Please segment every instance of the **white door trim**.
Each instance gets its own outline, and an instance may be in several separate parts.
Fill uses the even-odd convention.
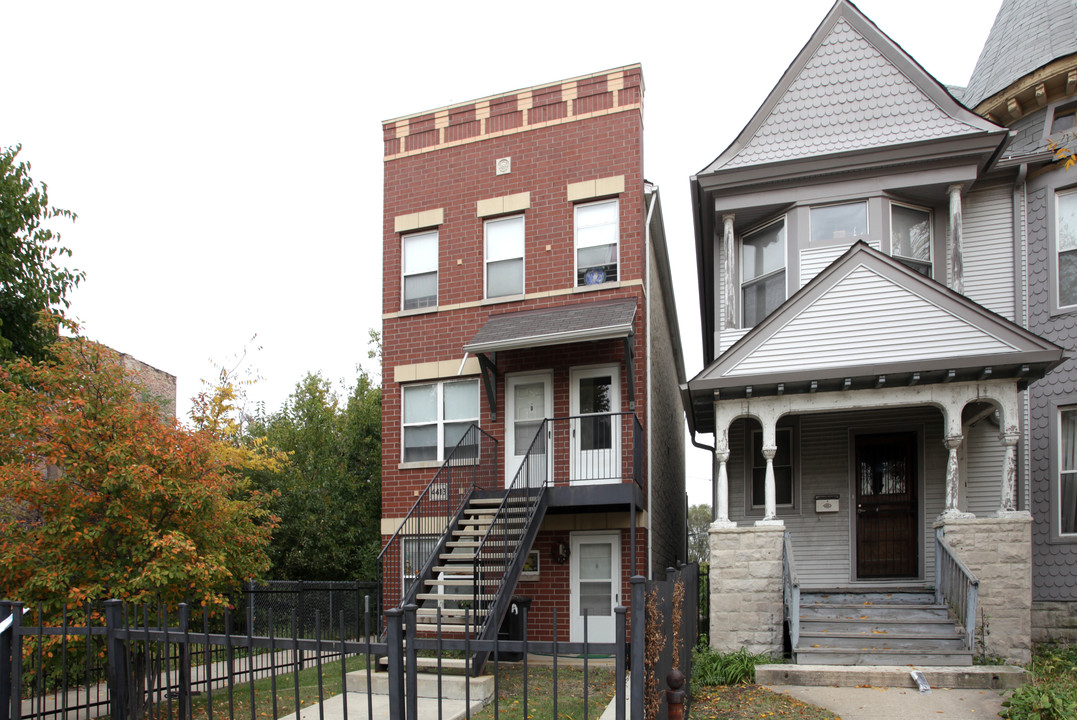
[[[588,642],[613,642],[615,638],[615,609],[620,603],[622,573],[621,562],[621,540],[619,531],[593,531],[570,533],[570,642],[583,642],[583,620],[580,607],[580,544],[588,542],[608,542],[611,546],[611,576],[610,611],[608,616],[588,616]]]
[[[521,373],[506,375],[505,406],[505,487],[509,486],[520,467],[521,458],[516,455],[517,449],[515,445],[515,390],[518,385],[539,382],[544,384],[545,405],[543,417],[548,419],[553,417],[553,370],[546,371]],[[547,447],[547,474],[553,463],[549,461],[551,448]],[[521,453],[526,452],[527,448],[520,448]]]

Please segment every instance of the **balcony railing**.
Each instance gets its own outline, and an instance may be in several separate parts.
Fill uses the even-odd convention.
[[[642,490],[643,464],[643,433],[638,418],[632,413],[609,413],[556,418],[546,422],[547,443],[545,448],[538,448],[539,458],[531,457],[532,468],[529,474],[531,486],[548,481],[552,486],[563,486],[635,482]],[[544,456],[552,457],[552,462],[546,463]],[[513,462],[513,458],[507,458],[507,462]]]

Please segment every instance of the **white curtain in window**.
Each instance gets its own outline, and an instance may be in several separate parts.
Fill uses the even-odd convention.
[[[1065,533],[1077,533],[1077,410],[1066,410],[1061,413],[1060,500],[1060,532]]]

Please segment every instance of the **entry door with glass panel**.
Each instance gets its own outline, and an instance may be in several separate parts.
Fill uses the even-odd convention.
[[[919,572],[919,552],[917,486],[917,435],[911,432],[855,436],[855,474],[857,509],[856,531],[857,579],[890,578],[916,578]]]
[[[618,533],[606,534],[573,534],[571,541],[571,571],[570,626],[571,642],[582,642],[584,638],[584,613],[587,612],[587,641],[592,642],[611,642],[615,640],[614,609],[619,603],[621,578],[620,567],[620,537]]]
[[[552,377],[547,373],[532,375],[517,375],[508,377],[506,387],[506,406],[507,410],[506,429],[506,488],[510,485],[521,467],[544,419],[552,416]],[[527,469],[529,485],[533,487],[541,484],[549,474],[549,454],[548,441],[542,439],[536,444]]]
[[[571,445],[571,479],[573,483],[587,484],[591,483],[620,482],[622,473],[620,453],[621,427],[622,416],[616,415],[620,410],[619,383],[620,368],[616,365],[596,368],[579,368],[571,370],[570,413],[573,417],[570,423]]]

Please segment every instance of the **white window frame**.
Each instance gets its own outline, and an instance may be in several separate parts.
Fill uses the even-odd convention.
[[[484,297],[488,299],[501,298],[510,298],[524,294],[526,277],[525,269],[526,237],[526,224],[524,215],[520,214],[487,219],[484,223]],[[492,225],[508,223],[519,220],[520,228],[520,255],[513,255],[501,256],[491,259],[489,240],[489,229]],[[519,292],[500,295],[491,295],[489,287],[489,276],[491,264],[518,259],[520,263]]]
[[[775,507],[792,510],[797,507],[797,482],[794,427],[777,427],[776,432],[776,439],[778,447],[783,447],[783,440],[788,443],[790,490],[790,503],[777,503]],[[756,428],[748,427],[746,467],[747,471],[745,494],[747,508],[752,511],[761,511],[765,509],[765,498],[761,498],[759,503],[755,503],[754,488],[755,453],[754,446],[755,440],[762,437],[762,428]],[[775,466],[775,468],[787,466]]]
[[[1069,540],[1077,540],[1077,520],[1074,530],[1068,532],[1064,530],[1062,515],[1066,503],[1063,497],[1063,476],[1072,476],[1077,483],[1077,466],[1069,470],[1064,469],[1063,415],[1067,413],[1077,414],[1077,407],[1071,406],[1058,407],[1057,420],[1057,479],[1055,491],[1056,507],[1056,516],[1058,524],[1058,538]]]
[[[579,203],[573,206],[574,250],[574,280],[573,285],[577,287],[587,287],[588,283],[580,278],[579,253],[581,247],[579,239],[580,226],[579,215],[580,208],[592,207],[603,205],[612,205],[615,213],[614,229],[615,233],[613,243],[616,259],[613,264],[615,268],[616,277],[612,279],[607,277],[602,284],[619,281],[622,275],[620,245],[620,210],[618,197],[593,202]],[[582,247],[596,247],[601,244],[591,244]],[[602,246],[610,243],[601,243]]]
[[[401,436],[400,441],[401,463],[443,463],[447,452],[453,448],[445,448],[445,424],[472,423],[479,425],[481,412],[480,384],[478,378],[467,378],[458,380],[416,383],[411,383],[401,386]],[[476,398],[476,417],[445,419],[444,396],[445,387],[454,384],[473,384]],[[409,388],[434,387],[435,391],[437,415],[436,419],[410,423],[405,422],[406,412],[406,392]],[[437,450],[435,458],[431,460],[407,460],[406,455],[407,450],[406,439],[407,428],[436,426]]]
[[[1060,207],[1061,198],[1072,196],[1077,202],[1077,187],[1063,190],[1056,190],[1054,201],[1053,255],[1054,275],[1053,281],[1056,306],[1060,311],[1067,312],[1077,307],[1077,301],[1066,304],[1063,303],[1061,257],[1063,252],[1061,248],[1060,235],[1062,224],[1062,215]],[[1077,254],[1077,247],[1064,252]],[[1077,232],[1076,226],[1073,232]]]
[[[933,277],[934,265],[934,214],[932,209],[908,203],[893,201],[889,201],[890,209],[890,242],[891,256],[896,259],[917,265],[922,266],[926,263],[928,271],[926,277]],[[929,257],[928,261],[897,254],[894,250],[894,226],[893,213],[894,207],[900,207],[928,214],[928,224],[929,232],[928,247]]]
[[[815,246],[836,243],[852,244],[855,240],[868,238],[870,231],[870,207],[867,199],[858,199],[839,202],[814,205],[809,206],[808,221],[809,230],[808,235],[810,245]],[[834,237],[815,240],[812,214],[817,210],[821,210],[843,206],[852,206],[859,205],[863,207],[864,213],[864,227],[861,232],[841,237]]]
[[[740,237],[738,248],[740,255],[740,283],[738,299],[740,305],[739,314],[742,327],[746,329],[754,327],[756,323],[749,325],[745,316],[745,289],[764,282],[780,274],[784,276],[782,301],[778,303],[779,307],[788,297],[788,273],[789,229],[787,216],[783,214],[751,229]],[[745,278],[744,247],[746,242],[756,235],[779,223],[782,224],[784,233],[782,258],[783,262],[780,268],[762,274],[747,280]],[[770,314],[771,310],[763,318]]]
[[[438,304],[439,294],[439,254],[440,250],[439,233],[437,229],[405,234],[401,238],[401,310],[435,310]],[[435,291],[433,304],[408,307],[408,300],[406,286],[408,277],[430,274],[432,272],[434,276]],[[408,271],[406,260],[406,251],[405,247],[409,241],[425,238],[433,236],[435,250],[432,262],[432,271],[428,265],[418,270]]]

